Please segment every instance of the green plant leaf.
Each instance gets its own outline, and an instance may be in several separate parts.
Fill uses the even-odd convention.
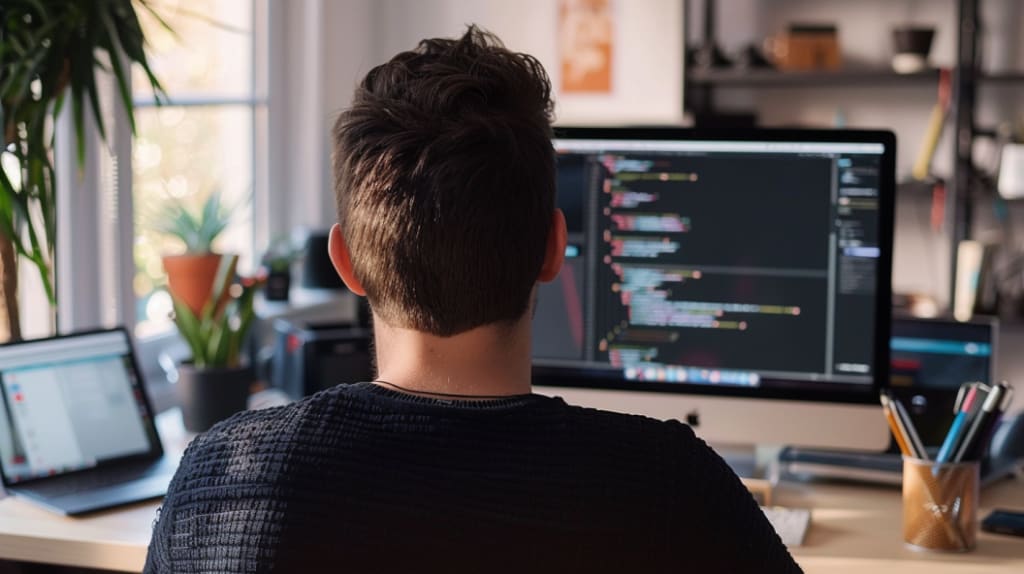
[[[180,36],[176,32],[157,11],[153,9],[148,0],[136,0],[145,10],[151,14],[154,18],[164,29],[172,34],[176,39],[180,40]],[[137,19],[133,21],[136,28],[140,28]],[[141,29],[140,34],[141,36]]]
[[[230,323],[233,315],[230,313],[224,313],[217,321],[216,336],[210,339],[210,355],[212,359],[212,363],[221,366],[234,366],[229,363],[229,351],[231,347],[231,343],[234,335],[230,328]]]
[[[104,40],[111,63],[112,68],[119,90],[124,110],[131,110],[133,105],[132,95],[129,87],[127,73],[124,69],[121,62],[121,56],[123,52],[116,28],[107,12],[102,12],[101,17],[107,32]],[[132,135],[136,135],[136,125],[133,113],[127,114]]]
[[[22,251],[17,244],[20,242],[20,235],[15,230],[14,207],[14,197],[17,192],[13,188],[10,181],[0,168],[0,232],[8,239],[14,241],[16,250]]]
[[[219,193],[214,192],[206,200],[197,213],[193,213],[177,200],[170,201],[156,215],[149,218],[157,231],[176,237],[184,243],[189,253],[206,253],[213,252],[213,244],[216,239],[227,227],[233,216],[232,210],[224,206]]]
[[[122,48],[129,59],[139,65],[145,73],[153,90],[155,102],[160,105],[168,100],[166,92],[150,67],[144,49],[146,42],[136,12],[132,10],[126,10],[122,18],[114,19]],[[178,36],[162,17],[144,0],[137,0],[164,28],[177,38]]]
[[[82,107],[82,89],[81,85],[73,82],[71,86],[72,98],[72,107],[73,121],[76,139],[76,155],[78,166],[81,168],[85,163],[85,140],[84,115]]]
[[[5,234],[12,242],[19,255],[29,258],[29,253],[24,244],[21,232],[21,228],[24,224],[26,214],[22,201],[24,196],[15,188],[4,169],[0,169],[0,188],[3,192],[3,197],[0,203],[4,219],[3,224]]]
[[[57,187],[56,177],[56,173],[48,153],[44,153],[40,155],[44,168],[44,176],[48,181],[49,184],[40,189],[39,201],[40,209],[43,215],[44,231],[47,243],[52,250],[56,245],[56,209],[54,193]]]
[[[3,150],[17,158],[21,172],[16,188],[6,172],[0,177],[0,233],[10,238],[19,256],[31,262],[38,270],[50,303],[54,304],[53,267],[57,231],[55,211],[56,173],[50,160],[57,132],[49,127],[57,119],[70,95],[77,164],[84,167],[87,143],[85,133],[86,113],[94,118],[97,131],[104,141],[107,137],[98,92],[96,71],[108,69],[115,76],[119,98],[126,107],[128,119],[134,131],[134,110],[128,89],[129,67],[124,64],[137,63],[145,70],[159,103],[167,96],[148,64],[145,52],[146,41],[131,0],[3,0],[0,9],[0,127],[4,134]],[[96,59],[104,51],[110,58],[109,67]],[[167,25],[143,0],[137,3]]]
[[[97,130],[100,136],[101,140],[106,141],[107,137],[104,123],[102,110],[100,105],[97,86],[94,72],[90,72],[87,76],[86,92],[88,96]]]
[[[201,367],[205,366],[205,356],[203,352],[204,345],[203,340],[200,334],[200,325],[198,319],[187,305],[172,296],[174,311],[174,321],[182,337],[188,345],[193,355],[193,361],[197,367]]]

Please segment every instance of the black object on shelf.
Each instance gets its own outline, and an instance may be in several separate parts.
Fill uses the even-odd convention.
[[[304,260],[301,286],[308,288],[319,289],[343,289],[344,285],[334,268],[328,253],[328,245],[329,231],[316,231],[310,233],[307,243],[306,254]]]
[[[288,301],[291,282],[291,273],[289,268],[281,271],[272,271],[268,274],[264,290],[264,295],[267,301]]]
[[[715,0],[705,0],[703,25],[704,31],[703,43],[692,50],[690,58],[693,65],[699,68],[727,68],[732,66],[732,62],[716,42],[715,26],[716,4]]]
[[[915,73],[929,67],[928,60],[935,33],[934,28],[908,26],[895,28],[892,32],[893,46],[894,53],[892,63],[893,69],[900,73]]]
[[[755,44],[750,44],[746,46],[737,54],[735,63],[738,68],[746,70],[771,70],[775,67]]]
[[[693,49],[690,58],[696,68],[730,68],[733,63],[717,45],[711,44],[704,44]]]

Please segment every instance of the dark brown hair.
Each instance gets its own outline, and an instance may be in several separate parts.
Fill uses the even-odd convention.
[[[495,36],[471,26],[460,39],[423,39],[415,50],[403,52],[368,73],[356,90],[351,108],[341,114],[333,129],[335,189],[339,223],[351,254],[355,277],[360,281],[375,312],[389,324],[447,337],[482,325],[519,320],[525,312],[542,265],[555,201],[555,161],[551,141],[552,106],[549,80],[541,64],[532,56],[508,51]]]

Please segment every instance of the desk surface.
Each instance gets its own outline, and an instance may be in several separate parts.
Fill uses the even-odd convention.
[[[977,550],[964,554],[926,553],[909,549],[902,544],[902,507],[900,490],[892,487],[851,485],[787,483],[777,486],[773,496],[775,505],[812,508],[812,523],[803,546],[791,550],[807,574],[824,573],[969,573],[1024,573],[1024,538],[979,533]],[[0,560],[47,563],[132,572],[141,572],[159,502],[150,502],[75,519],[58,516],[17,498],[0,499]],[[999,482],[983,490],[979,519],[995,507],[1024,510],[1024,478]],[[189,437],[184,434],[179,410],[173,409],[157,417],[157,425],[169,455],[179,455]]]
[[[901,507],[899,490],[889,487],[813,485],[784,483],[775,490],[776,502],[783,505],[812,508],[812,524],[804,545],[793,550],[793,554],[808,574],[882,572],[943,574],[960,572],[968,573],[1024,572],[1024,538],[980,534],[976,551],[964,554],[924,553],[908,549],[901,543]],[[62,518],[17,499],[0,499],[0,557],[13,560],[54,563],[126,571],[141,571],[158,503],[142,504],[81,519]],[[1024,510],[1024,481],[1018,480],[1000,482],[982,492],[982,517],[992,507],[1016,507]]]
[[[979,532],[977,548],[973,552],[960,554],[921,552],[907,548],[902,541],[902,513],[901,492],[898,488],[879,486],[784,483],[775,488],[776,505],[812,508],[812,523],[803,546],[791,550],[806,573],[842,573],[885,572],[942,574],[947,573],[1024,573],[1024,538]],[[983,490],[979,521],[994,507],[1024,509],[1024,481],[1019,478],[997,483]]]

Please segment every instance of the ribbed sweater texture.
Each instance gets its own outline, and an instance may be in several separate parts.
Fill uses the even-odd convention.
[[[724,462],[684,424],[567,405],[563,400],[535,394],[485,401],[442,400],[399,392],[369,382],[334,387],[292,405],[238,414],[196,438],[187,449],[157,519],[145,567],[150,573],[361,572],[684,572],[779,573],[800,571],[747,490]]]

